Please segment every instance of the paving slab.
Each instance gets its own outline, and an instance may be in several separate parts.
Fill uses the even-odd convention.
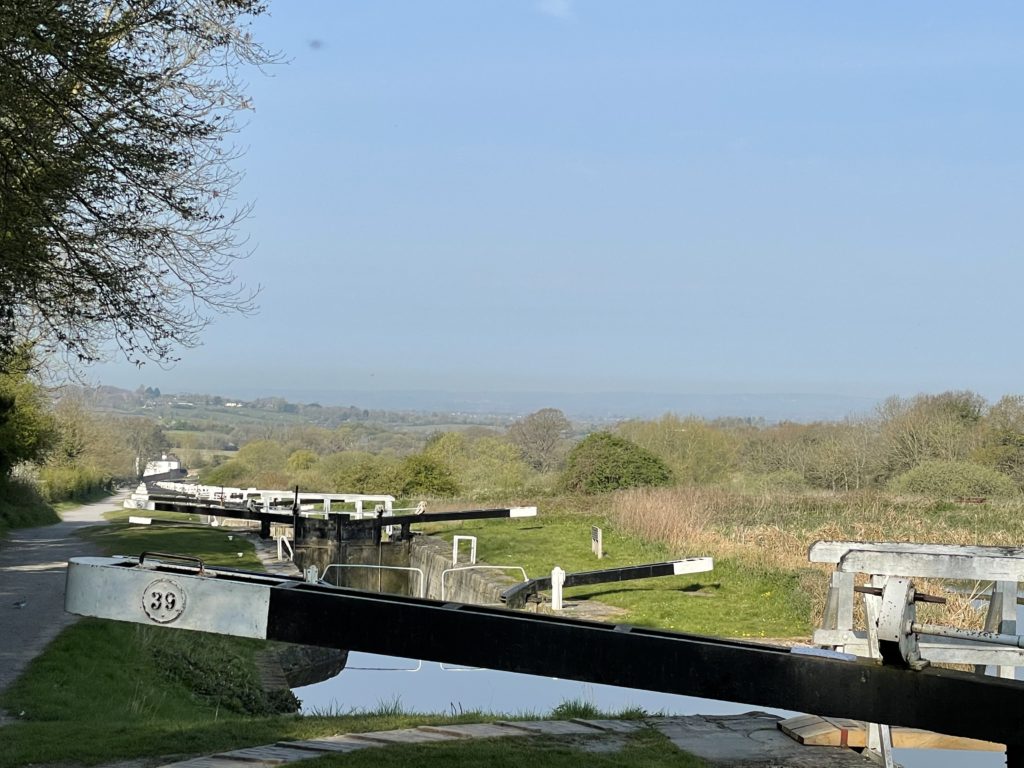
[[[724,717],[700,716],[653,718],[651,724],[667,737],[680,749],[714,763],[725,763],[734,768],[861,768],[877,765],[867,757],[845,748],[837,747],[810,747],[798,744],[780,731],[777,725],[780,718],[755,711],[746,716],[728,716]]]
[[[228,758],[217,755],[207,756],[161,765],[159,768],[253,768],[259,764],[252,761],[235,758]]]
[[[534,734],[554,736],[561,735],[599,735],[602,729],[570,720],[567,721],[498,721],[502,725],[521,729]]]
[[[360,739],[355,739],[345,735],[306,740],[278,742],[277,746],[287,747],[322,752],[348,752],[380,746],[375,743]]]
[[[573,718],[570,722],[581,724],[601,731],[622,734],[628,734],[649,727],[646,721],[640,720],[596,719]]]
[[[482,724],[463,724],[436,726],[419,726],[419,730],[441,733],[460,738],[499,738],[515,736],[528,736],[529,732],[525,730],[496,723],[484,723]]]
[[[418,744],[434,742],[453,741],[461,737],[444,733],[413,728],[354,734],[350,734],[351,738],[387,744]]]
[[[275,744],[235,750],[219,754],[218,757],[242,760],[268,765],[279,765],[319,757],[315,751],[291,747],[280,746]]]

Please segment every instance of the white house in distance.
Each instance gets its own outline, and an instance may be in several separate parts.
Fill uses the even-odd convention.
[[[182,469],[180,461],[172,455],[167,454],[163,454],[160,460],[152,460],[147,462],[143,473],[143,477],[166,474],[174,472],[178,472]]]

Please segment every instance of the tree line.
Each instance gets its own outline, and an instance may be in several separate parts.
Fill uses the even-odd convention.
[[[885,399],[871,415],[834,422],[758,424],[749,420],[707,420],[670,414],[654,420],[630,420],[576,440],[569,420],[557,409],[544,409],[516,421],[506,430],[479,427],[433,434],[417,450],[374,450],[369,446],[332,450],[328,441],[258,440],[243,446],[237,456],[203,474],[208,481],[226,485],[301,486],[321,489],[430,495],[505,496],[568,491],[590,493],[647,485],[724,485],[745,490],[794,491],[818,489],[836,492],[877,489],[955,497],[1013,495],[1024,489],[1024,396],[1009,395],[992,404],[970,390]]]

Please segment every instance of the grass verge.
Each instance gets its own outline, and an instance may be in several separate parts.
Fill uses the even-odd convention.
[[[613,743],[619,749],[609,749],[607,739],[601,737],[559,738],[527,738],[521,737],[415,745],[392,746],[382,750],[368,749],[342,755],[330,755],[303,763],[310,768],[364,768],[405,768],[412,765],[428,768],[449,768],[453,766],[487,766],[491,768],[519,768],[524,765],[542,766],[546,768],[578,768],[585,765],[589,768],[702,768],[707,765],[703,760],[681,752],[665,737],[652,728],[647,728]]]
[[[811,633],[811,604],[804,580],[816,571],[763,567],[753,568],[742,558],[716,556],[713,572],[576,587],[565,590],[566,600],[594,600],[626,610],[622,622],[701,634],[734,637],[804,637]],[[478,536],[478,558],[490,564],[521,565],[530,577],[546,576],[556,564],[568,572],[587,571],[690,557],[719,554],[693,546],[671,546],[626,530],[615,518],[599,511],[571,511],[545,507],[536,519],[470,521],[431,529],[449,541],[454,534]],[[603,528],[604,557],[598,560],[591,552],[590,527],[594,524]]]
[[[45,502],[34,486],[27,482],[10,478],[0,475],[0,538],[4,538],[11,529],[41,526],[60,522],[60,518],[52,506]]]

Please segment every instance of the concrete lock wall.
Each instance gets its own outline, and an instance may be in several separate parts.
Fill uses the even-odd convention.
[[[361,543],[328,541],[307,541],[296,547],[294,561],[302,571],[314,564],[320,574],[326,574],[325,579],[332,585],[370,591],[406,595],[413,595],[410,583],[416,581],[416,577],[410,580],[408,572],[375,567],[380,566],[408,566],[409,558],[409,542],[386,543],[381,546]],[[327,568],[333,564],[371,567],[355,567]]]
[[[501,571],[485,570],[469,570],[450,573],[444,578],[445,593],[443,599],[453,602],[500,605],[500,594],[517,580]],[[428,536],[417,536],[410,543],[410,565],[423,570],[427,586],[426,598],[442,599],[442,575],[445,570],[452,568],[452,545],[448,542]]]
[[[500,571],[478,569],[443,574],[452,567],[450,542],[426,536],[416,536],[409,542],[386,542],[380,545],[318,539],[308,539],[296,545],[294,558],[296,565],[303,570],[314,564],[322,575],[330,564],[339,563],[375,566],[379,565],[417,568],[423,571],[427,598],[454,602],[499,605],[501,592],[517,581],[513,576]],[[416,572],[371,568],[331,568],[326,578],[331,584],[369,591],[415,596],[419,596],[419,576]]]
[[[356,541],[340,541],[330,536],[330,531],[303,526],[303,538],[295,547],[295,564],[303,570],[314,564],[318,573],[326,573],[327,582],[338,587],[420,597],[420,574],[414,571],[372,567],[357,567],[327,568],[333,564],[408,567],[421,568],[426,586],[425,596],[431,599],[482,605],[501,605],[501,593],[518,580],[516,571],[474,569],[444,573],[452,567],[452,544],[426,536],[415,536],[411,541],[374,544]]]

